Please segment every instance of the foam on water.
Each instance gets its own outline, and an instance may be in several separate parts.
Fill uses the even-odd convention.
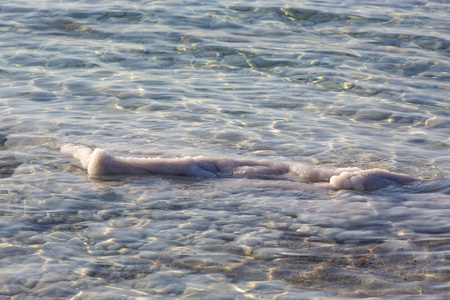
[[[398,185],[411,183],[418,180],[410,176],[379,169],[362,170],[358,168],[329,168],[296,164],[292,165],[264,160],[217,158],[202,156],[185,156],[168,158],[157,156],[148,157],[136,156],[125,156],[127,153],[114,153],[98,148],[93,150],[88,147],[70,144],[64,144],[61,148],[61,152],[69,154],[79,160],[83,169],[87,170],[88,174],[95,177],[110,175],[132,174],[136,175],[153,174],[162,174],[209,178],[219,177],[217,178],[237,177],[294,180],[306,183],[324,183],[321,187],[328,187],[335,190],[346,189],[362,191],[381,189],[390,185]]]

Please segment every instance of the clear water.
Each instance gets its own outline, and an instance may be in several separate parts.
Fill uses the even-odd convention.
[[[450,5],[448,1],[200,1],[0,1],[0,299],[132,299],[136,298],[303,299],[364,297],[445,299],[450,291],[450,156],[449,63],[450,29],[448,24]],[[376,192],[332,191],[328,193],[248,186],[245,181],[185,178],[166,176],[133,176],[93,181],[71,158],[55,150],[54,145],[69,142],[106,148],[263,159],[335,167],[383,168],[421,178],[423,182],[403,187],[390,187]]]

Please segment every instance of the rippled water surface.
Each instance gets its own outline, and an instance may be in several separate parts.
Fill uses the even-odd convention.
[[[342,299],[352,297],[445,299],[450,292],[450,133],[449,85],[450,7],[448,0],[422,1],[143,1],[56,1],[0,1],[0,299],[149,299],[153,298],[276,299]],[[58,151],[59,145],[68,142],[92,147],[269,160],[335,167],[380,168],[420,178],[420,183],[386,188],[375,192],[333,191],[322,193],[296,189],[268,188],[252,179],[204,179],[169,176],[119,176],[100,180],[89,177],[72,158]]]

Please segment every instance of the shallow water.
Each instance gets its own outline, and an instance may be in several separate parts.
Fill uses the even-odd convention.
[[[444,299],[450,291],[450,160],[449,59],[450,32],[448,27],[449,5],[446,1],[329,1],[325,2],[221,1],[47,1],[0,3],[0,277],[0,298],[10,299],[124,299],[129,298],[302,299],[363,297]],[[380,168],[420,178],[420,182],[405,186],[393,186],[374,192],[337,191],[317,192],[306,189],[267,187],[267,181],[241,178],[204,179],[169,176],[118,176],[100,179],[90,178],[74,159],[57,150],[63,142],[112,149],[256,159],[334,167]]]

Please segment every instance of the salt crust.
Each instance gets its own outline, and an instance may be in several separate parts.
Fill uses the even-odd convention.
[[[268,179],[272,180],[258,181],[258,187],[282,187],[283,185],[292,186],[292,182],[304,184],[297,187],[308,189],[305,183],[324,188],[329,188],[335,190],[350,190],[367,191],[380,189],[392,185],[404,185],[418,180],[408,175],[395,173],[380,169],[373,169],[363,170],[355,167],[345,168],[331,168],[298,164],[293,165],[265,160],[219,158],[203,156],[164,157],[158,156],[140,155],[135,152],[110,152],[99,148],[93,149],[84,146],[69,144],[64,144],[61,148],[61,152],[69,154],[79,160],[82,168],[86,170],[90,176],[97,177],[109,175],[131,174],[132,175],[161,174],[207,178],[227,178]],[[282,180],[282,183],[274,184],[274,180]]]

